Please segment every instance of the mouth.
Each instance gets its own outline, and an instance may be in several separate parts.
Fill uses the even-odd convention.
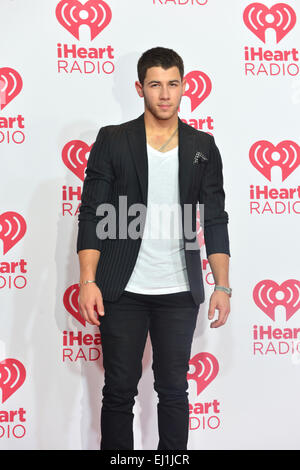
[[[168,105],[160,105],[158,106],[162,109],[168,109],[172,106]]]

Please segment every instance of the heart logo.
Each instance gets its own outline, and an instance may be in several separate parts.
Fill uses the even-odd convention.
[[[204,72],[198,71],[190,71],[185,77],[187,84],[184,95],[182,96],[187,96],[191,102],[191,113],[207,98],[210,93],[212,88],[212,84],[210,78]]]
[[[22,79],[19,73],[15,70],[11,68],[7,67],[2,67],[4,68],[0,68],[0,108],[1,110],[5,108],[20,92],[22,88],[23,84]]]
[[[280,166],[282,173],[282,182],[300,165],[300,148],[298,144],[292,141],[288,140],[280,142],[276,147],[270,142],[265,140],[261,140],[252,145],[249,152],[249,157],[250,161],[254,167],[270,181],[271,181],[271,171],[274,166]],[[274,152],[278,153],[274,159]]]
[[[62,154],[62,159],[67,168],[73,172],[81,181],[84,181],[84,174],[87,164],[88,155],[91,150],[92,146],[89,146],[84,142],[80,140],[74,140],[69,142],[63,147]]]
[[[274,4],[270,9],[261,3],[252,3],[245,8],[243,15],[243,19],[245,24],[252,33],[253,33],[261,40],[265,43],[266,42],[265,33],[268,28],[273,28],[276,33],[276,42],[279,43],[283,37],[285,37],[291,29],[295,26],[296,20],[296,14],[290,5],[283,3]]]
[[[65,308],[68,312],[70,314],[85,327],[86,326],[86,322],[82,316],[81,315],[79,309],[79,295],[80,289],[78,284],[74,284],[67,288],[66,290],[63,297],[63,303]],[[98,313],[97,306],[95,304],[94,309],[98,315]]]
[[[79,311],[79,286],[78,284],[74,284],[67,288],[64,294],[63,299],[63,303],[65,308],[68,312],[70,314],[85,327],[86,323]]]
[[[267,279],[259,282],[255,287],[253,291],[253,298],[256,305],[271,319],[275,322],[275,310],[278,305],[284,306],[286,310],[286,322],[300,309],[300,281],[293,279],[286,280],[280,285],[272,280]]]
[[[79,41],[79,30],[81,25],[88,25],[90,29],[91,39],[92,41],[110,22],[112,17],[112,13],[110,8],[106,2],[102,0],[90,0],[83,5],[78,0],[61,0],[56,7],[56,17],[60,24],[66,29]]]
[[[16,390],[22,386],[25,380],[26,376],[26,371],[24,366],[21,362],[16,359],[12,358],[8,358],[0,362],[0,388],[2,391],[2,403],[4,403]]]
[[[219,364],[215,356],[207,352],[202,352],[197,354],[189,361],[189,365],[194,367],[194,372],[187,374],[187,380],[195,380],[197,384],[197,395],[199,395],[216,377],[219,371]]]
[[[3,255],[5,255],[14,245],[18,243],[25,233],[27,228],[25,220],[21,215],[17,213],[12,211],[8,211],[0,215],[0,238],[3,243]]]

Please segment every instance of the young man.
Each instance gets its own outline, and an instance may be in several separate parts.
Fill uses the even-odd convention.
[[[101,450],[133,449],[133,408],[139,380],[142,374],[142,359],[147,336],[150,331],[153,354],[154,387],[160,399],[157,406],[159,439],[157,450],[168,449],[187,450],[189,419],[187,375],[193,336],[200,304],[205,300],[199,244],[197,244],[196,207],[198,202],[204,206],[204,235],[207,254],[217,288],[211,295],[208,316],[211,321],[217,308],[219,318],[211,323],[211,327],[219,327],[225,323],[230,310],[228,273],[229,263],[228,215],[224,208],[225,194],[223,188],[222,163],[220,154],[213,137],[207,133],[196,130],[179,119],[178,110],[186,85],[183,62],[180,56],[171,49],[156,47],[145,52],[138,61],[138,80],[135,84],[138,95],[144,99],[144,113],[136,119],[122,124],[102,127],[93,146],[88,160],[80,210],[77,249],[80,265],[80,285],[79,308],[82,316],[88,323],[99,326],[101,334],[105,381],[101,414]],[[182,229],[181,235],[170,236],[171,223],[169,217],[155,218],[161,207],[179,207],[177,223]],[[100,229],[114,222],[116,232],[105,237]],[[146,217],[137,225],[136,206],[140,209],[146,208]],[[104,217],[111,208],[116,211],[106,222]],[[127,201],[124,212],[124,196]]]

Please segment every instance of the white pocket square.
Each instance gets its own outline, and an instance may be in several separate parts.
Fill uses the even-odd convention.
[[[201,152],[196,152],[195,156],[194,157],[193,164],[198,164],[202,162],[204,162],[208,160],[207,156]]]

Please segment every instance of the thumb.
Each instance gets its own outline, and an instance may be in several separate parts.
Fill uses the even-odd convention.
[[[208,318],[209,320],[213,319],[215,312],[215,303],[212,301],[210,301],[210,303],[208,313]]]

